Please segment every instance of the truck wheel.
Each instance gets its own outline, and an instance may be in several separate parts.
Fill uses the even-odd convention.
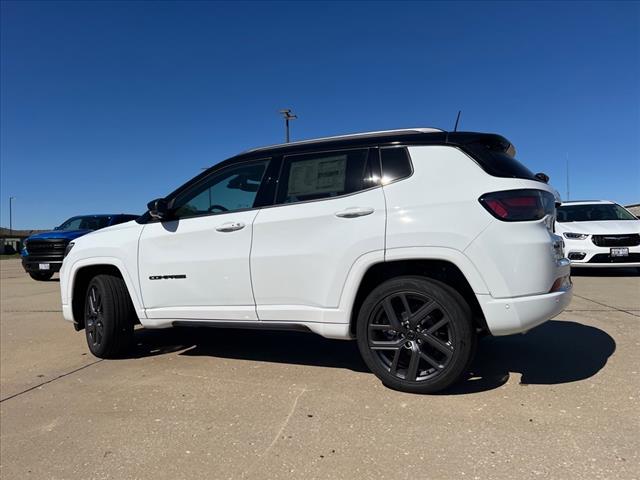
[[[94,277],[90,282],[86,292],[84,321],[87,343],[92,354],[100,358],[116,358],[125,353],[131,343],[133,336],[133,330],[136,314],[123,279],[114,275],[102,274]]]
[[[39,281],[47,281],[51,279],[54,273],[50,272],[30,272],[29,274],[32,279]]]
[[[470,364],[475,342],[475,333],[473,328],[470,308],[458,292],[440,282],[422,277],[407,276],[388,280],[373,290],[365,300],[358,314],[357,325],[357,342],[364,361],[376,376],[389,388],[412,393],[432,393],[445,389],[461,378]]]

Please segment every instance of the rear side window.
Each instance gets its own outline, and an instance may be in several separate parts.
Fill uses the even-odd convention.
[[[469,151],[478,164],[489,174],[497,177],[518,178],[534,180],[538,180],[533,173],[525,166],[508,153],[511,147],[508,143],[497,142],[473,143],[464,146],[464,149]]]
[[[356,150],[336,151],[308,154],[293,155],[284,158],[276,202],[280,204],[291,203],[335,197],[356,192],[374,186],[373,181],[374,177],[369,160],[369,149],[358,149]]]
[[[387,184],[393,181],[405,178],[411,176],[412,172],[412,167],[407,148],[403,147],[393,147],[380,149],[382,169],[382,176],[383,184]]]

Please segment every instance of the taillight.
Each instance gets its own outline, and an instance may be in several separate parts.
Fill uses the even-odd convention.
[[[539,220],[548,215],[555,216],[555,197],[550,193],[545,191],[532,189],[521,189],[488,193],[481,196],[479,200],[482,205],[495,217],[503,221],[528,221]]]

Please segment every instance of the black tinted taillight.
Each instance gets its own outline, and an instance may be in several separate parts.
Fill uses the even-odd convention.
[[[555,214],[555,197],[550,193],[545,191],[533,189],[521,189],[488,193],[481,196],[479,200],[486,210],[499,220],[506,221],[527,221],[540,220],[546,216]]]

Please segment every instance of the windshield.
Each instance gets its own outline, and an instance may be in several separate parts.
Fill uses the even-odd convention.
[[[111,219],[109,216],[84,216],[80,217],[74,217],[68,220],[55,229],[58,231],[93,230],[97,230],[108,226]]]
[[[624,208],[616,204],[585,204],[583,205],[561,205],[557,210],[557,221],[562,222],[602,221],[613,220],[636,220],[636,218]]]

